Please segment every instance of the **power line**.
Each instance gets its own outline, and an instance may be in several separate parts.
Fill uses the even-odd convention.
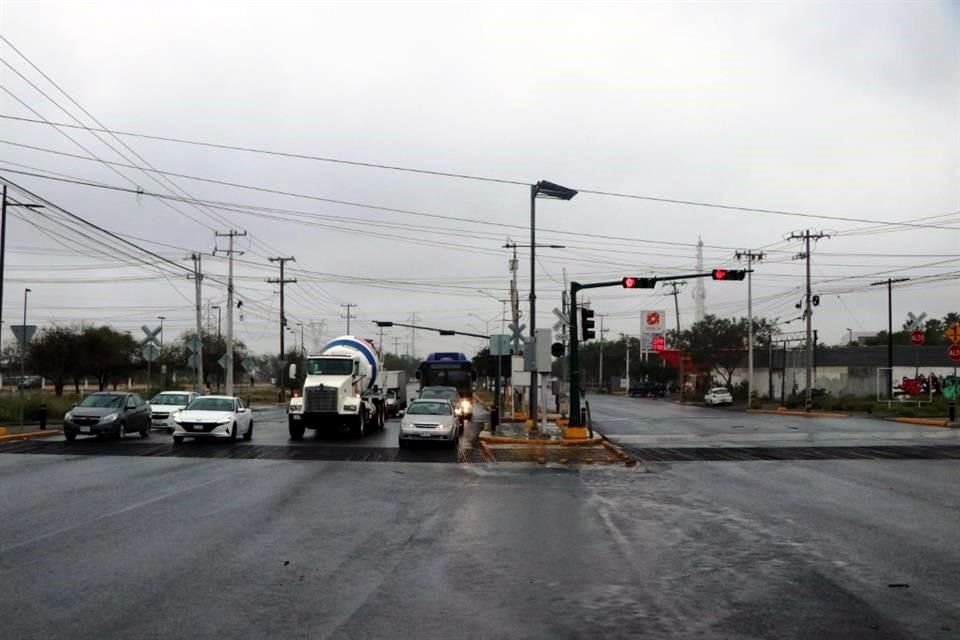
[[[468,180],[528,187],[533,181],[508,179],[376,163],[356,161],[313,155],[277,151],[237,145],[230,145],[116,130],[108,130],[113,134],[197,146],[338,164],[355,166]],[[829,215],[779,209],[765,208],[638,194],[581,188],[576,189],[581,193],[601,196],[742,212],[850,222],[918,228],[930,228],[960,230],[960,227],[949,227],[897,221],[874,220],[860,217]],[[98,129],[4,114],[0,114],[0,118],[35,124],[44,124],[57,127],[76,128],[107,132],[107,129]]]

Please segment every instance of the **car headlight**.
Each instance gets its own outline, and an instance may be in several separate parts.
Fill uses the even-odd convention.
[[[218,425],[222,425],[227,424],[233,421],[233,417],[229,417],[222,419],[217,422]]]
[[[104,423],[108,423],[114,421],[118,418],[118,413],[112,413],[101,417],[99,422]]]
[[[175,412],[171,416],[175,423],[180,424],[182,416],[181,416],[180,412]]]
[[[73,416],[72,417],[72,412],[67,412],[64,417],[64,420],[67,421],[71,421]]]
[[[343,410],[346,411],[354,411],[358,408],[356,404],[344,404],[343,406]]]

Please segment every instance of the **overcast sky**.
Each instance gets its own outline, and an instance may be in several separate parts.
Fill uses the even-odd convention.
[[[5,2],[0,3],[0,34],[108,129],[290,153],[531,183],[543,178],[573,188],[809,214],[821,218],[741,211],[582,193],[569,202],[537,200],[538,241],[568,246],[538,251],[538,324],[551,325],[564,280],[595,281],[630,275],[666,275],[693,271],[698,235],[704,239],[705,267],[732,266],[734,249],[765,250],[754,279],[754,313],[787,320],[796,316],[805,273],[789,234],[806,228],[831,234],[813,249],[814,292],[822,295],[813,320],[824,342],[836,343],[846,334],[886,328],[886,292],[868,284],[889,277],[947,276],[898,285],[893,296],[896,325],[910,312],[940,316],[960,309],[960,10],[957,2],[845,3],[262,3]],[[355,304],[351,333],[376,337],[372,319],[402,321],[479,332],[498,328],[509,281],[507,239],[529,244],[529,187],[227,150],[121,136],[142,160],[108,136],[3,118],[0,123],[0,176],[188,268],[188,254],[214,250],[214,231],[245,230],[235,289],[244,306],[234,334],[259,352],[278,350],[279,289],[264,279],[280,275],[268,256],[292,256],[286,301],[291,327],[303,322],[306,341],[337,335],[347,332],[341,304]],[[3,320],[20,323],[24,286],[32,289],[27,323],[105,322],[133,331],[166,315],[167,341],[193,325],[193,284],[173,267],[87,229],[107,247],[78,235],[55,209],[11,212],[8,230]],[[96,125],[8,45],[0,41],[0,115]],[[589,297],[613,336],[639,333],[643,309],[664,309],[674,327],[673,301],[665,291],[593,291]],[[229,204],[227,210],[156,199],[174,188],[137,170],[90,161],[96,158],[294,194],[290,196],[171,177],[186,197]],[[746,316],[747,283],[705,282],[707,313]],[[226,261],[207,255],[204,304],[224,304]],[[415,351],[476,349],[479,341],[418,333]],[[141,195],[20,175],[10,170],[49,174],[146,192]],[[530,266],[528,248],[521,248],[519,287],[526,322]],[[693,282],[679,297],[681,325],[694,321]],[[389,330],[383,345],[408,351],[410,331]],[[372,205],[380,209],[334,204],[316,197]],[[65,156],[9,144],[29,145],[89,159]],[[881,225],[835,218],[927,225]],[[17,202],[33,201],[13,189]]]

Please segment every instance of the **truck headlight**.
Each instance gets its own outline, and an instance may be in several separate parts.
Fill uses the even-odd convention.
[[[357,409],[357,405],[355,404],[344,404],[343,406],[343,410],[346,411],[356,411]]]

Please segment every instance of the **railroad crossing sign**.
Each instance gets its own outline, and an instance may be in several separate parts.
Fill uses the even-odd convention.
[[[142,325],[141,329],[146,336],[146,338],[140,343],[144,345],[151,344],[156,344],[161,331],[160,327],[155,328],[157,329],[152,330],[146,325]]]
[[[559,309],[555,307],[553,310],[554,315],[559,319],[553,326],[553,330],[559,332],[566,326],[569,326],[569,318]]]
[[[946,337],[954,344],[960,343],[960,323],[955,322],[948,327],[945,333]]]
[[[159,357],[160,353],[159,347],[151,341],[147,341],[142,348],[142,354],[144,358],[147,362],[153,362]]]
[[[511,332],[512,338],[518,340],[522,340],[523,336],[523,332],[526,327],[526,324],[518,324],[512,322],[508,324],[508,327]]]
[[[916,346],[920,346],[924,344],[925,340],[925,335],[923,331],[919,329],[915,329],[911,334],[911,343]]]
[[[921,328],[921,324],[926,317],[927,317],[927,313],[922,313],[918,316],[915,316],[911,311],[907,315],[908,324],[907,325],[907,329],[911,331],[917,330]]]
[[[949,346],[947,352],[948,358],[955,362],[960,362],[960,344],[954,343]]]

